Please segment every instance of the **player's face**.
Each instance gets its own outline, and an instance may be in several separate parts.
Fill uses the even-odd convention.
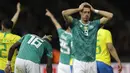
[[[80,11],[81,19],[86,22],[89,20],[91,13],[91,12],[90,8],[84,8],[81,12]]]

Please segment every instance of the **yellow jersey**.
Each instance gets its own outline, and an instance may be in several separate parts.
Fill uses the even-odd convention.
[[[100,28],[98,31],[97,37],[97,41],[96,52],[96,61],[100,61],[108,65],[112,64],[111,63],[111,60],[109,51],[107,47],[107,43],[112,43],[112,37],[110,31],[105,29]]]
[[[8,53],[11,46],[18,41],[21,37],[17,35],[11,34],[13,33],[5,32],[0,32],[0,70],[4,70],[6,66],[8,59],[7,61],[8,55]],[[11,62],[12,72],[14,72],[14,66],[16,55],[16,50],[14,54]]]

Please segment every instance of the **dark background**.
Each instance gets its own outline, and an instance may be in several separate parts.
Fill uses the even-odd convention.
[[[53,35],[53,39],[52,44],[54,49],[55,48],[59,50],[59,44],[56,30],[54,26],[48,17],[45,16],[45,9],[48,8],[55,16],[60,23],[61,23],[62,27],[66,27],[64,25],[64,21],[61,14],[61,11],[65,9],[72,8],[76,8],[83,2],[89,2],[95,9],[99,9],[109,11],[113,13],[114,15],[113,19],[108,23],[104,27],[112,32],[113,42],[114,46],[115,46],[120,58],[121,58],[121,61],[126,62],[130,62],[130,24],[130,8],[129,10],[130,5],[128,1],[129,0],[20,0],[20,2],[22,6],[22,10],[19,17],[18,21],[14,29],[13,28],[13,33],[17,34],[21,36],[27,33],[36,33],[47,34],[51,34]],[[14,14],[16,11],[16,5],[19,0],[0,0],[0,20],[7,18],[11,19]],[[92,16],[92,20],[93,18],[95,19],[99,17],[98,15],[94,16],[93,14]]]

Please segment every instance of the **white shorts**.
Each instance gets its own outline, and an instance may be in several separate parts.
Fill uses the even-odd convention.
[[[72,67],[71,69],[72,66],[61,63],[59,63],[58,66],[58,73],[72,73]]]
[[[31,61],[18,58],[16,58],[15,66],[15,70],[14,73],[40,73],[40,65],[35,63]]]
[[[74,59],[73,64],[73,72],[76,73],[97,73],[97,70],[96,61],[92,62],[85,62]]]

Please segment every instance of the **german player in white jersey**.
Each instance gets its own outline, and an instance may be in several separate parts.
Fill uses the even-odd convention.
[[[59,38],[60,44],[60,61],[58,67],[58,73],[71,73],[72,72],[72,68],[71,67],[73,66],[70,66],[71,54],[71,43],[72,35],[70,31],[70,29],[68,26],[67,30],[63,30],[59,23],[58,22],[50,11],[46,9],[46,16],[50,17],[50,18],[54,24],[57,30]]]

